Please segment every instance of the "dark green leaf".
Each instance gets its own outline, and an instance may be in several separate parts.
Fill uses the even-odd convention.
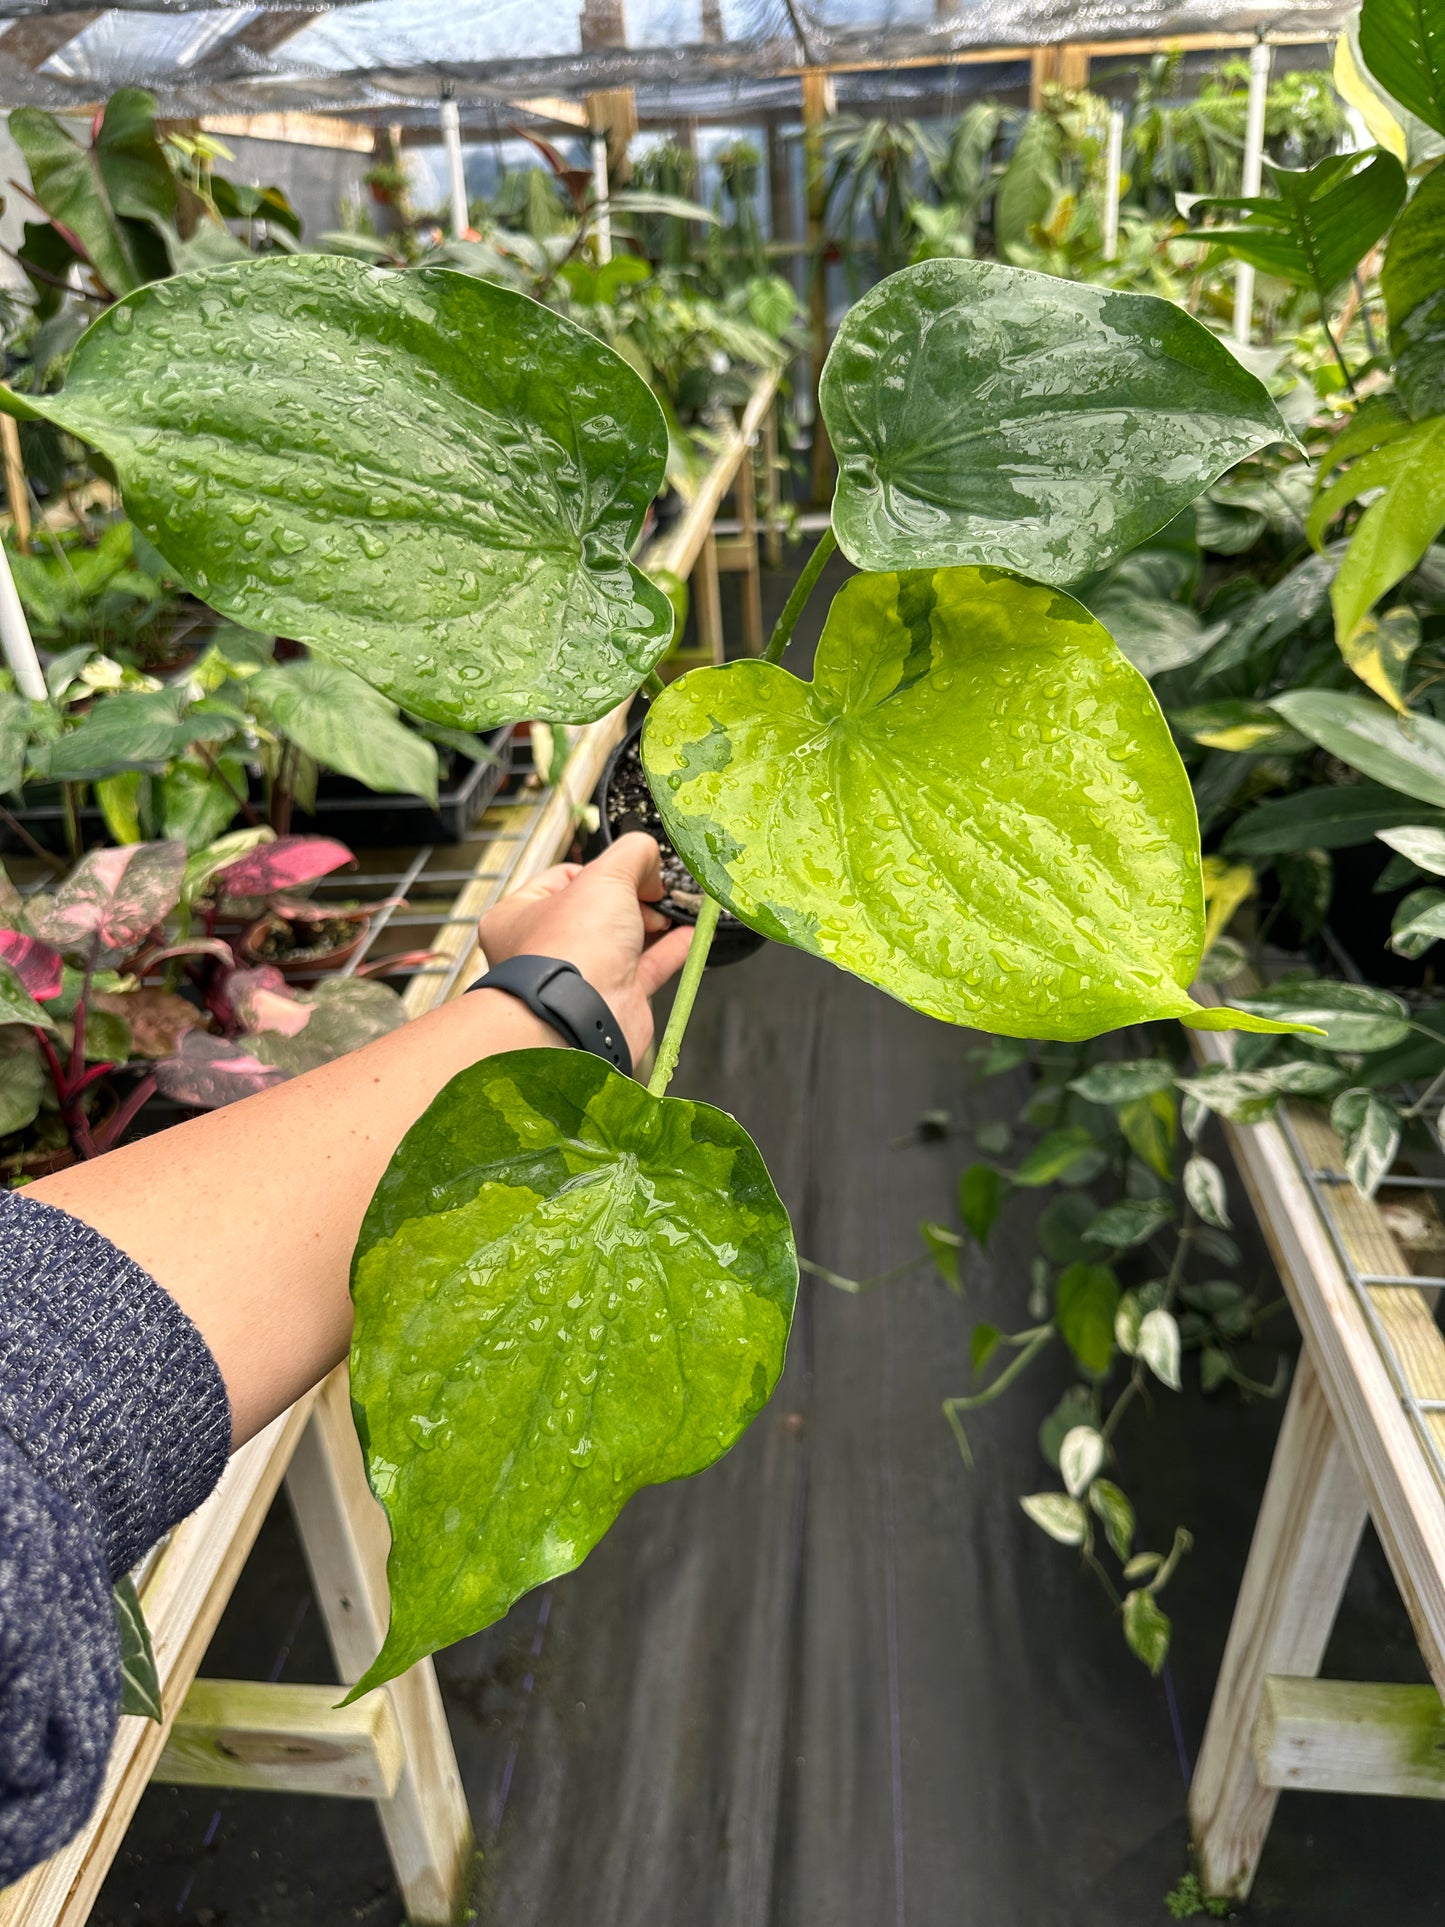
[[[433,745],[400,721],[392,704],[358,676],[331,663],[303,659],[261,669],[249,679],[248,687],[272,724],[321,765],[352,777],[372,790],[418,796],[436,805],[438,780],[438,753]]]
[[[0,1138],[20,1130],[33,1121],[39,1110],[47,1079],[33,1030],[7,1025],[0,1029]]]
[[[26,988],[14,966],[7,961],[0,960],[0,1026],[18,1024],[54,1029],[54,1023],[42,1004],[38,1003]]]
[[[1194,803],[1183,768],[1149,688],[1080,605],[1050,590],[989,570],[960,569],[854,576],[832,603],[809,684],[759,660],[696,671],[669,686],[647,713],[642,756],[671,841],[706,890],[752,928],[832,960],[932,1016],[1014,1035],[1076,1039],[1135,1020],[1172,1015],[1209,1027],[1237,1020],[1195,1008],[1186,992],[1203,946],[1203,910]]]
[[[1000,1343],[1002,1335],[998,1327],[988,1323],[975,1324],[971,1334],[970,1347],[972,1368],[976,1377],[982,1372]]]
[[[1424,888],[1410,892],[1401,900],[1393,915],[1390,947],[1396,954],[1412,959],[1421,956],[1445,935],[1445,892],[1432,888]]]
[[[1050,1199],[1038,1217],[1037,1236],[1041,1249],[1055,1264],[1063,1266],[1098,1255],[1084,1242],[1083,1231],[1098,1215],[1097,1202],[1086,1192],[1068,1189]]]
[[[538,1049],[489,1058],[455,1076],[404,1139],[366,1212],[352,1271],[357,1320],[351,1382],[371,1483],[390,1517],[391,1624],[383,1650],[351,1696],[393,1677],[422,1656],[497,1620],[521,1594],[580,1563],[638,1487],[700,1471],[723,1454],[765,1402],[781,1368],[798,1276],[788,1220],[753,1144],[732,1118],[703,1104],[651,1095],[592,1055]]]
[[[1392,231],[1380,275],[1380,288],[1387,307],[1396,388],[1414,420],[1445,412],[1445,170],[1438,167],[1424,178]]]
[[[1121,1131],[1136,1156],[1167,1183],[1173,1178],[1173,1149],[1177,1133],[1177,1106],[1172,1089],[1129,1100],[1119,1108],[1118,1119]]]
[[[239,758],[222,756],[211,765],[187,759],[175,763],[166,771],[159,784],[161,819],[165,836],[183,842],[190,853],[204,848],[229,827],[249,789],[245,764]]]
[[[148,1718],[158,1723],[163,1721],[159,1676],[151,1635],[132,1577],[126,1573],[114,1586],[114,1605],[121,1650],[121,1714]]]
[[[1445,723],[1418,713],[1403,721],[1386,706],[1363,697],[1322,690],[1296,690],[1274,700],[1274,708],[1299,732],[1347,764],[1383,785],[1438,808],[1445,808]]]
[[[1359,19],[1359,44],[1365,67],[1387,93],[1436,132],[1445,133],[1445,9],[1439,0],[1365,0]]]
[[[1123,1607],[1123,1622],[1126,1641],[1131,1651],[1156,1675],[1160,1672],[1169,1651],[1171,1623],[1151,1593],[1145,1590],[1132,1590],[1126,1596]]]
[[[1324,1032],[1317,1046],[1340,1052],[1365,1052],[1387,1049],[1403,1041],[1408,1032],[1408,1009],[1401,999],[1388,991],[1371,986],[1330,980],[1284,982],[1255,993],[1246,1000],[1251,1008],[1262,1013],[1288,1013],[1295,1021],[1315,1026]],[[1290,1085],[1285,1081],[1321,1067],[1293,1063],[1255,1074],[1274,1080],[1278,1088],[1291,1088],[1294,1094],[1301,1094],[1309,1088],[1297,1082]]]
[[[1393,155],[1377,149],[1328,156],[1306,171],[1264,165],[1274,196],[1206,198],[1194,204],[1196,215],[1227,211],[1241,217],[1234,228],[1209,228],[1200,236],[1269,274],[1314,291],[1322,302],[1345,280],[1388,228],[1405,200],[1404,170]]]
[[[1171,303],[1149,295],[1117,293],[983,261],[936,260],[887,277],[850,310],[839,329],[823,373],[819,403],[840,464],[832,517],[840,546],[862,569],[891,570],[948,564],[996,564],[1061,586],[1099,569],[1167,523],[1212,480],[1249,453],[1289,436],[1264,388],[1211,333]]]
[[[1201,1389],[1206,1394],[1212,1394],[1232,1377],[1232,1369],[1228,1353],[1215,1345],[1206,1345],[1200,1352],[1200,1371]]]
[[[465,728],[522,718],[592,720],[631,694],[672,640],[672,606],[627,557],[664,472],[667,439],[660,409],[641,378],[604,344],[524,296],[442,269],[387,276],[340,257],[262,258],[153,285],[107,311],[77,346],[64,391],[52,397],[0,396],[15,413],[38,412],[99,447],[116,465],[131,516],[203,600],[252,628],[296,638],[363,676],[411,712]]]
[[[1056,1301],[1056,1321],[1061,1335],[1085,1371],[1100,1375],[1107,1370],[1114,1353],[1114,1318],[1121,1295],[1117,1279],[1110,1266],[1077,1262],[1065,1269],[1058,1282]]]
[[[1059,122],[1050,114],[1035,111],[1024,122],[994,196],[994,235],[999,252],[1008,260],[1027,260],[1035,249],[1033,230],[1048,218],[1061,187],[1062,134]]]
[[[975,1163],[964,1171],[959,1182],[959,1209],[964,1223],[979,1245],[984,1247],[1001,1206],[1003,1195],[1003,1181],[999,1172],[988,1163]]]
[[[1041,1423],[1038,1435],[1040,1450],[1047,1463],[1055,1469],[1059,1468],[1062,1444],[1070,1431],[1080,1424],[1092,1424],[1095,1420],[1093,1400],[1087,1387],[1074,1383],[1066,1389],[1056,1406]]]
[[[1380,831],[1401,824],[1427,822],[1445,827],[1445,813],[1423,810],[1396,791],[1374,783],[1323,786],[1263,802],[1240,817],[1225,836],[1224,849],[1230,856],[1244,858],[1353,847],[1369,842]]]

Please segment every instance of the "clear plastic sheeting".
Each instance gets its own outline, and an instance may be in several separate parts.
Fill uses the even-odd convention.
[[[934,0],[374,0],[331,8],[303,4],[177,8],[167,0],[140,0],[96,15],[79,0],[0,0],[0,20],[16,23],[0,35],[0,105],[91,103],[120,84],[148,85],[168,114],[327,108],[381,114],[393,106],[433,104],[445,94],[481,105],[535,92],[574,94],[618,85],[658,90],[671,100],[704,90],[740,98],[754,87],[796,79],[806,65],[946,67],[959,56],[998,51],[1002,59],[1039,44],[1220,33],[1330,34],[1347,16],[1345,0],[1298,0],[1286,7],[1217,0],[968,0],[949,10]],[[75,37],[64,34],[68,14],[76,16]]]

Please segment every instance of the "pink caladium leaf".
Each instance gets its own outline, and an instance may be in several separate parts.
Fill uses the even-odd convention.
[[[42,1003],[59,995],[62,989],[64,965],[61,952],[48,943],[11,929],[0,929],[0,960],[10,965],[31,997]]]
[[[155,1073],[158,1091],[178,1103],[197,1110],[217,1109],[286,1080],[290,1072],[263,1062],[247,1048],[247,1039],[236,1043],[195,1029],[186,1032],[175,1055],[156,1064]]]
[[[103,849],[89,853],[51,895],[32,899],[27,911],[33,932],[63,950],[96,948],[103,953],[120,953],[136,947],[169,914],[179,900],[186,863],[185,845],[177,840]]]
[[[267,1031],[242,1041],[253,1043],[257,1056],[296,1075],[348,1053],[399,1027],[406,1019],[401,998],[384,984],[353,978],[330,978],[296,999],[309,1017],[304,1027],[294,1032]]]
[[[134,961],[132,968],[138,972],[148,972],[160,963],[173,958],[199,956],[208,956],[216,959],[229,969],[234,969],[236,960],[232,947],[221,939],[211,938],[194,938],[146,952]]]
[[[405,907],[406,898],[390,898],[369,903],[343,902],[328,903],[308,898],[277,896],[267,902],[267,912],[288,921],[313,923],[341,919],[359,920],[376,914],[384,910]]]
[[[323,837],[285,836],[251,850],[217,873],[216,882],[220,894],[230,898],[256,898],[282,890],[295,889],[312,882],[354,861],[353,853],[336,840]]]
[[[290,1023],[289,1035],[303,1027],[310,1015],[297,1001],[282,972],[273,965],[261,965],[254,968],[235,970],[226,977],[223,986],[223,995],[236,1022],[243,1031],[257,1032],[270,1028],[286,1030]],[[295,1018],[280,1016],[278,1007],[283,1004],[294,1006]],[[278,1012],[278,1021],[270,1023],[263,1020],[268,1012]]]

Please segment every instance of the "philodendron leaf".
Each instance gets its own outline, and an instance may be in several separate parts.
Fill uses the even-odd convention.
[[[1359,20],[1359,45],[1364,64],[1377,82],[1397,101],[1435,131],[1445,133],[1445,4],[1440,0],[1365,0]]]
[[[248,690],[273,726],[326,767],[347,775],[375,791],[417,795],[436,805],[438,781],[438,755],[435,746],[400,720],[393,705],[356,675],[331,663],[307,658],[263,668],[249,679]]]
[[[1192,237],[1224,247],[1231,255],[1298,286],[1312,288],[1323,302],[1385,233],[1406,198],[1405,174],[1397,158],[1381,150],[1327,156],[1307,171],[1264,165],[1274,193],[1269,196],[1205,198],[1194,203],[1194,214],[1224,211],[1241,216],[1238,227],[1206,229]]]
[[[695,672],[672,684],[648,712],[642,757],[671,841],[708,892],[751,927],[833,961],[930,1015],[1004,1035],[1077,1039],[1135,1021],[1172,1016],[1209,1027],[1233,1024],[1231,1013],[1200,1011],[1186,993],[1205,933],[1198,835],[1189,784],[1153,694],[1088,611],[1058,592],[987,569],[855,576],[832,603],[810,684],[759,660]]]
[[[755,1147],[734,1119],[704,1104],[654,1096],[592,1055],[536,1049],[488,1058],[453,1078],[401,1143],[367,1212],[353,1262],[352,1395],[371,1484],[390,1517],[391,1624],[382,1651],[351,1697],[396,1675],[427,1653],[497,1620],[523,1592],[578,1565],[638,1487],[697,1472],[721,1457],[768,1398],[781,1367],[799,1275],[789,1222]]]
[[[1343,650],[1371,605],[1417,567],[1445,526],[1445,415],[1410,425],[1373,412],[1368,419],[1375,445],[1363,449],[1347,470],[1322,487],[1310,516],[1310,537],[1318,542],[1332,519],[1365,494],[1372,497],[1355,528],[1331,589],[1337,638]]]
[[[122,1671],[120,1712],[162,1722],[163,1716],[158,1670],[151,1634],[132,1577],[126,1573],[113,1587],[114,1603],[121,1653]]]
[[[665,470],[666,433],[660,408],[640,376],[600,341],[526,297],[465,275],[432,268],[390,275],[340,257],[260,258],[155,283],[108,310],[80,341],[60,395],[0,398],[13,414],[45,416],[98,447],[117,466],[129,515],[203,600],[252,629],[294,637],[362,676],[411,712],[453,726],[482,727],[521,718],[591,721],[631,694],[672,641],[672,606],[627,557]]]
[[[1102,568],[1165,524],[1243,456],[1290,437],[1265,389],[1210,332],[1172,303],[1149,295],[1112,292],[990,262],[937,259],[903,270],[874,287],[844,318],[823,371],[819,403],[840,464],[832,523],[843,551],[863,569],[888,570],[947,564],[998,564],[1061,586]]]
[[[1379,783],[1433,806],[1445,808],[1445,724],[1425,715],[1413,714],[1403,719],[1378,702],[1330,691],[1303,688],[1276,698],[1271,706],[1298,732],[1346,764]]]

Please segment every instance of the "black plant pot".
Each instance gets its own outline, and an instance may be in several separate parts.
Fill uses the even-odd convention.
[[[658,906],[676,923],[696,925],[703,894],[669,841],[640,761],[641,724],[631,729],[610,755],[598,789],[599,840],[604,847],[623,834],[639,829],[652,836],[661,848],[666,893]],[[723,909],[709,954],[708,967],[732,964],[756,952],[768,940]]]

